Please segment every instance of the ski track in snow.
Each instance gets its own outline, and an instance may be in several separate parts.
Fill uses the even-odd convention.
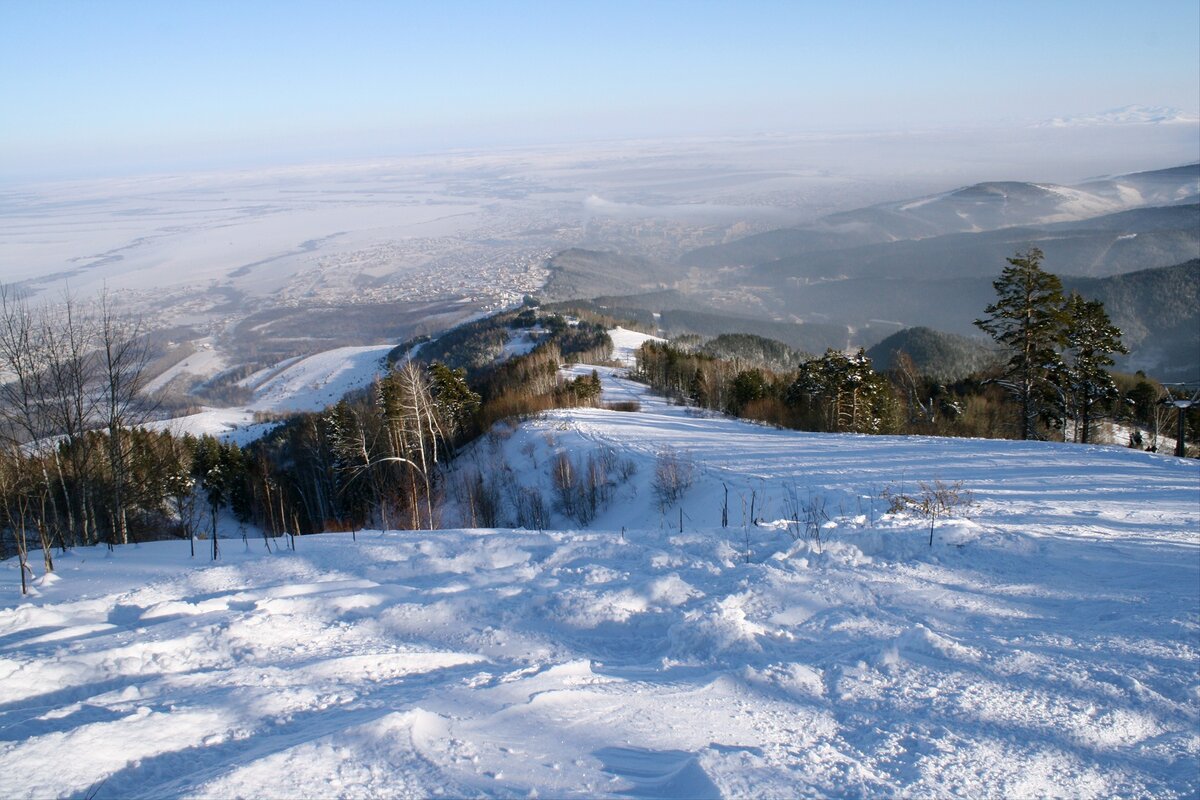
[[[553,530],[459,530],[318,535],[299,538],[296,552],[229,540],[219,563],[189,558],[186,541],[73,551],[27,600],[16,595],[16,566],[4,561],[0,617],[0,793],[7,797],[616,796],[626,797],[965,796],[1195,796],[1200,790],[1200,464],[1117,448],[974,440],[821,435],[783,431],[675,408],[611,369],[601,368],[605,401],[637,399],[641,412],[570,409],[497,430],[466,453],[458,469],[479,468],[551,494],[549,466],[555,454],[617,446],[637,469],[586,531],[555,514]],[[925,522],[887,515],[878,494],[935,479],[964,482],[977,501],[968,519],[939,522],[931,549]],[[651,490],[655,453],[671,444],[696,464],[696,482],[683,498],[684,532],[675,507],[660,510]],[[826,501],[823,543],[793,541],[783,525],[785,488]],[[752,497],[763,527],[743,526],[742,501]],[[730,490],[730,527],[720,527],[723,484]],[[626,360],[637,339],[614,336]]]

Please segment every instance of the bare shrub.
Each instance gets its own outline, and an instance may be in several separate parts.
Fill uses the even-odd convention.
[[[630,459],[621,457],[620,451],[610,446],[604,446],[597,452],[597,457],[609,479],[613,483],[620,484],[628,482],[637,471],[637,464]]]
[[[889,488],[885,489],[882,495],[889,505],[889,514],[910,513],[928,520],[930,524],[929,546],[932,547],[936,523],[938,519],[957,515],[970,509],[974,504],[973,493],[963,488],[962,480],[949,484],[935,479],[932,483],[922,482],[918,484],[919,492],[911,495]]]
[[[537,469],[536,449],[536,445],[532,440],[528,440],[521,445],[520,450],[521,453],[529,458],[532,468]]]
[[[789,523],[788,530],[794,540],[804,538],[815,543],[819,552],[821,548],[821,526],[830,519],[826,510],[826,500],[824,496],[815,495],[810,491],[802,498],[796,486],[784,487],[784,504]]]
[[[557,453],[551,465],[551,477],[556,508],[565,516],[583,525],[588,525],[611,503],[618,487],[627,481],[636,471],[636,465],[630,460],[621,458],[618,451],[610,447],[603,447],[577,462],[565,452]],[[514,500],[514,506],[523,501]]]
[[[620,451],[610,446],[603,446],[596,452],[595,456],[600,466],[603,470],[609,483],[614,486],[628,482],[637,471],[637,464],[630,459],[621,457]]]
[[[540,490],[532,487],[523,487],[517,491],[515,501],[516,518],[518,526],[530,530],[535,529],[540,531],[545,529],[549,520],[549,509]]]
[[[567,453],[561,451],[554,459],[551,470],[552,483],[558,508],[567,518],[577,519],[577,509],[579,480],[578,471],[575,464]]]
[[[595,454],[590,454],[585,465],[581,496],[582,503],[586,508],[589,519],[594,519],[601,507],[607,505],[613,487],[609,480],[603,457],[599,457]]]
[[[674,504],[679,501],[691,486],[695,477],[695,464],[690,457],[669,446],[658,452],[656,457],[654,478],[652,484],[655,496],[663,507]]]
[[[502,501],[501,493],[497,482],[487,480],[481,471],[476,469],[467,472],[460,476],[454,487],[454,492],[465,516],[465,522],[471,527],[495,528],[500,524]]]

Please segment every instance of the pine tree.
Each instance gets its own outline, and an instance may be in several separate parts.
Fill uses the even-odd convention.
[[[1038,438],[1037,421],[1047,407],[1047,390],[1053,388],[1050,378],[1062,367],[1058,348],[1065,342],[1066,322],[1061,280],[1041,268],[1043,252],[1035,247],[1007,259],[1009,264],[993,284],[999,299],[985,309],[986,318],[975,320],[975,324],[1008,350],[1010,355],[1001,385],[1015,397],[1021,406],[1021,439]]]
[[[441,363],[434,363],[429,368],[435,407],[442,420],[442,426],[451,447],[472,428],[481,405],[481,396],[471,389],[466,379],[466,372],[462,369],[452,369]]]
[[[861,348],[851,356],[829,348],[823,356],[803,363],[797,377],[785,394],[785,401],[800,412],[819,411],[823,429],[834,432],[880,433],[888,428],[894,415],[893,400],[887,379],[872,369],[870,360]]]
[[[1102,302],[1087,300],[1073,292],[1063,306],[1068,322],[1065,337],[1070,360],[1061,372],[1061,387],[1070,400],[1078,419],[1077,429],[1080,443],[1088,443],[1091,438],[1091,427],[1099,407],[1118,398],[1119,393],[1112,377],[1104,368],[1114,363],[1111,354],[1129,352],[1121,341],[1121,330],[1111,323]]]

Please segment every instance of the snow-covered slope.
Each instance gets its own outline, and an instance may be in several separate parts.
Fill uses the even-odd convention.
[[[914,200],[884,204],[828,217],[827,221],[835,227],[874,226],[877,234],[899,239],[928,237],[954,233],[978,232],[1020,226],[1037,226],[1083,220],[1137,208],[1193,202],[1200,191],[1200,165],[1192,164],[1174,168],[1094,179],[1076,186],[1009,181],[985,182]]]
[[[253,400],[245,406],[226,408],[210,408],[192,415],[157,422],[148,427],[159,429],[169,429],[178,434],[213,435],[244,444],[264,434],[274,423],[255,423],[256,413],[316,412],[336,403],[348,392],[368,386],[386,370],[385,359],[393,344],[359,347],[345,347],[321,352],[305,358],[287,360],[250,376],[240,383],[254,391]]]
[[[589,530],[571,530],[557,510],[548,529],[329,534],[300,538],[297,553],[231,540],[221,563],[189,558],[186,542],[69,553],[28,601],[17,596],[15,566],[5,561],[0,611],[0,780],[5,796],[631,796],[635,797],[956,796],[1196,796],[1200,750],[1200,464],[1121,449],[1032,443],[802,434],[689,414],[602,368],[606,399],[638,399],[642,411],[566,410],[495,432],[467,457],[495,479],[551,494],[550,462],[563,449],[579,460],[608,446],[633,465]],[[935,479],[962,482],[976,496],[969,517],[939,522],[932,549],[924,521],[888,515],[879,495]],[[661,508],[652,487],[658,454],[670,444],[695,466],[695,480],[678,505]],[[789,488],[822,526],[821,545],[787,531]],[[720,526],[725,484],[730,491],[729,527]]]
[[[609,331],[609,335],[613,343],[613,350],[612,359],[629,367],[634,365],[636,351],[647,341],[665,341],[661,338],[634,331],[628,330],[619,326]]]
[[[318,411],[337,402],[348,392],[368,385],[384,371],[384,358],[395,345],[378,345],[363,347],[345,347],[321,352],[294,362],[285,362],[280,368],[257,377],[251,385],[255,396],[248,408],[253,411]]]

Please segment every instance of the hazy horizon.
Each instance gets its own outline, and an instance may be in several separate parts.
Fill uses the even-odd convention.
[[[476,152],[599,142],[723,137],[884,135],[933,131],[1019,138],[1038,122],[1091,115],[1132,105],[1177,109],[1192,121],[1163,126],[1181,130],[1151,136],[1173,141],[1174,151],[1200,158],[1195,116],[1200,89],[1200,11],[1194,2],[1170,2],[1135,8],[1117,3],[1010,4],[1001,9],[956,5],[867,3],[847,9],[797,3],[505,4],[461,3],[432,7],[394,3],[189,4],[48,2],[0,7],[0,91],[9,107],[0,134],[0,180],[15,182],[394,158],[461,150]],[[1136,155],[1158,146],[1157,142],[1106,144],[1097,144]]]
[[[985,181],[1075,185],[1090,179],[1200,163],[1200,9],[1191,1],[1132,8],[1119,3],[1013,3],[997,8],[963,4],[866,2],[848,7],[789,2],[446,3],[319,2],[49,2],[0,4],[0,90],[7,116],[0,128],[0,280],[41,303],[112,290],[126,306],[218,355],[207,366],[255,363],[343,344],[377,345],[409,330],[346,315],[318,325],[306,309],[391,305],[385,320],[411,312],[413,324],[514,305],[529,293],[568,291],[551,286],[550,257],[571,249],[621,253],[630,279],[590,275],[571,291],[674,287],[700,305],[745,312],[744,255],[732,257],[733,272],[694,273],[681,262],[689,253],[883,203],[926,198]],[[1108,192],[1015,189],[1035,206],[958,225],[976,210],[970,203],[947,213],[951,224],[877,233],[883,241],[1023,224],[1048,224],[1191,198],[1198,188],[1186,177],[1165,194],[1135,179]],[[1192,235],[1148,230],[1097,243],[1095,257],[1068,262],[1089,274],[1190,258]],[[826,322],[827,307],[800,313],[779,285],[753,306],[764,319]]]

